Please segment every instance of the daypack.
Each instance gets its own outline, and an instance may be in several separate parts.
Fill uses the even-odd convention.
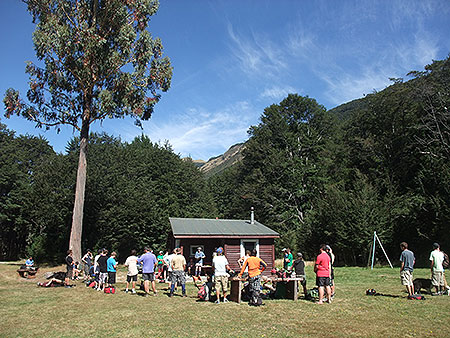
[[[114,294],[115,292],[115,288],[113,287],[105,287],[104,290],[105,293],[110,294]]]
[[[443,255],[444,253],[444,259],[442,264],[444,268],[448,268],[450,264],[449,256],[444,252]]]
[[[408,299],[415,300],[425,300],[425,297],[421,294],[414,294],[412,295],[408,295]]]
[[[205,285],[202,285],[199,289],[198,294],[198,298],[201,300],[205,300],[207,295],[207,294],[206,290]]]

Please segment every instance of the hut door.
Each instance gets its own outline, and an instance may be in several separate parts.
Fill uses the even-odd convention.
[[[250,250],[251,251],[254,249],[258,250],[257,251],[257,255],[259,258],[259,240],[257,239],[253,240],[241,240],[240,250],[241,256],[241,257],[245,255],[246,250]]]

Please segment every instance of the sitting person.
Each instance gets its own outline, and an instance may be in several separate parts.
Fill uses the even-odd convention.
[[[213,295],[212,291],[213,287],[212,277],[210,273],[206,273],[207,280],[205,283],[201,284],[194,283],[195,286],[199,289],[198,296],[200,300],[209,301],[211,300],[211,295]]]
[[[34,266],[34,261],[31,255],[26,261],[25,264],[27,269],[28,268],[33,268]]]
[[[52,273],[46,278],[50,280],[49,281],[41,283],[37,283],[38,286],[45,287],[55,287],[64,286],[71,287],[65,283],[66,273],[62,271],[58,271],[60,272]]]

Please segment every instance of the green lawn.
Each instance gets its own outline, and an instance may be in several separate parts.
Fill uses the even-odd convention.
[[[187,298],[175,297],[169,299],[165,293],[165,284],[157,284],[160,292],[157,297],[142,297],[121,292],[124,288],[124,269],[119,272],[118,294],[107,295],[85,287],[80,281],[75,288],[41,288],[36,286],[36,282],[44,280],[43,273],[57,268],[42,268],[36,279],[28,280],[20,278],[15,271],[19,265],[11,264],[0,264],[0,314],[1,318],[0,337],[79,337],[83,336],[102,337],[110,336],[131,337],[297,337],[311,336],[354,337],[360,336],[411,337],[435,336],[450,337],[450,330],[448,321],[450,309],[450,296],[431,297],[423,301],[408,300],[400,281],[398,269],[378,268],[374,270],[359,268],[336,268],[336,298],[332,304],[318,305],[302,299],[295,302],[288,300],[266,300],[264,306],[258,308],[250,307],[245,303],[240,304],[230,303],[217,305],[212,303],[197,302],[196,289],[189,283]],[[314,275],[311,266],[307,266],[308,288],[313,286]],[[428,277],[429,269],[419,269],[414,272],[415,277]],[[371,288],[387,296],[365,296],[365,290]]]

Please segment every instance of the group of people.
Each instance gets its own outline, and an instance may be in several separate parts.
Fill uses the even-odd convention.
[[[431,284],[435,289],[434,295],[443,295],[446,291],[450,296],[450,288],[447,283],[445,278],[444,269],[449,267],[449,258],[441,249],[439,243],[433,243],[433,249],[431,252],[429,257],[431,273]],[[405,241],[400,244],[401,251],[400,260],[401,264],[400,273],[402,285],[404,285],[409,297],[420,290],[414,290],[413,272],[415,261],[415,257],[413,252],[408,249],[408,245]]]
[[[191,271],[194,277],[194,282],[200,280],[205,254],[200,246],[191,262],[187,265],[181,249],[177,248],[171,253],[155,255],[150,248],[146,247],[143,255],[137,256],[136,250],[132,250],[125,262],[127,269],[127,279],[125,292],[136,293],[136,283],[140,265],[142,269],[143,288],[146,296],[150,294],[150,286],[153,295],[157,295],[155,280],[160,277],[169,284],[168,288],[170,298],[174,295],[177,285],[181,286],[182,296],[186,298],[186,280],[185,271]],[[257,250],[247,251],[238,261],[240,271],[237,278],[248,278],[249,301],[250,305],[261,305],[261,297],[260,292],[265,288],[275,292],[274,284],[270,285],[268,277],[262,277],[263,271],[267,268],[267,264],[257,256]],[[95,286],[96,290],[102,290],[106,287],[113,287],[116,282],[116,271],[118,264],[115,251],[108,256],[108,250],[102,248],[94,258],[89,249],[82,259],[85,279],[91,276],[95,277]],[[333,268],[335,257],[330,245],[322,244],[319,248],[319,253],[315,260],[314,269],[318,291],[318,304],[329,303],[333,300],[335,289]],[[224,255],[223,248],[219,247],[213,252],[212,271],[208,276],[211,283],[213,274],[216,296],[216,303],[227,302],[228,278],[233,271]],[[448,256],[441,251],[438,243],[434,243],[432,251],[429,258],[431,266],[431,282],[436,290],[436,294],[442,294],[450,291],[445,279],[444,268],[448,266]],[[284,273],[297,278],[302,286],[305,296],[307,295],[305,265],[302,254],[298,252],[295,261],[290,249],[286,247],[283,251],[283,263]],[[409,250],[407,242],[403,242],[399,245],[402,251],[400,258],[401,266],[400,272],[402,284],[406,287],[409,296],[414,294],[413,278],[412,274],[415,261],[414,253]],[[78,264],[73,260],[72,251],[68,250],[66,260],[67,271],[64,284],[69,285],[69,280],[75,276]],[[272,272],[272,281],[277,279],[279,271],[273,268]],[[31,267],[34,263],[31,256],[25,263]]]

